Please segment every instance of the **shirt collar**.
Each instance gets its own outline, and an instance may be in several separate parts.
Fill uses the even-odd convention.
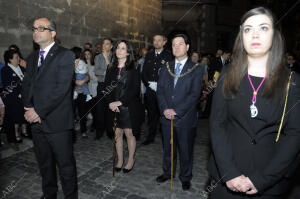
[[[225,63],[225,61],[223,57],[221,55],[221,59],[222,63]]]
[[[157,55],[160,55],[162,53],[163,49],[161,51],[157,52],[155,51],[156,56]]]
[[[52,42],[51,44],[46,47],[43,51],[45,51],[44,55],[44,59],[45,59],[48,53],[53,46],[54,46],[55,42]],[[39,50],[42,51],[42,49]]]
[[[19,68],[19,64],[17,67],[12,65],[13,64],[7,63],[8,66],[12,68]]]
[[[178,61],[179,60],[175,59],[175,68],[177,64],[177,63],[181,63],[180,70],[182,70],[183,66],[184,66],[188,59],[188,58],[187,56],[184,60]]]
[[[7,65],[18,75],[21,80],[23,79],[24,75],[19,65],[16,67],[9,63]]]

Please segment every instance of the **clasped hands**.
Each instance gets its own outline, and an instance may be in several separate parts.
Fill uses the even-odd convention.
[[[257,193],[258,191],[253,184],[249,178],[244,176],[245,175],[240,175],[242,176],[239,176],[226,182],[226,186],[231,190],[235,192],[243,192],[249,195],[252,195]]]
[[[109,104],[109,108],[114,112],[120,112],[119,108],[117,107],[122,105],[123,104],[119,101],[114,101],[116,102],[113,102]]]
[[[35,122],[41,123],[41,119],[37,113],[35,112],[34,108],[30,108],[24,107],[25,111],[26,111],[24,115],[25,119],[30,123],[37,123]]]
[[[175,109],[168,109],[164,110],[164,115],[167,119],[172,120],[170,119],[175,119],[176,114],[177,115],[175,111],[173,110]]]

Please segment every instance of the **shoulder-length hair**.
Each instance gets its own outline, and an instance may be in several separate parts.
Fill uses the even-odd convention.
[[[115,45],[113,50],[112,61],[112,67],[118,67],[118,59],[116,55],[116,51],[118,47],[119,44],[123,42],[124,43],[125,43],[127,51],[128,54],[126,59],[125,66],[126,71],[130,70],[130,69],[134,68],[135,64],[134,63],[135,59],[134,58],[133,48],[131,44],[126,40],[118,40]]]
[[[244,47],[243,42],[243,24],[249,17],[257,15],[264,15],[268,16],[272,23],[273,30],[272,44],[269,50],[269,54],[268,58],[267,63],[265,86],[263,95],[267,97],[273,96],[276,92],[283,93],[288,79],[288,72],[284,65],[284,40],[282,35],[276,23],[275,18],[271,11],[263,7],[258,7],[251,10],[245,13],[241,19],[241,25],[234,44],[232,56],[232,64],[228,69],[224,79],[223,90],[224,96],[228,98],[234,98],[239,91],[241,79],[247,74],[248,62],[247,57],[247,53]]]
[[[89,52],[91,57],[90,58],[91,65],[92,65],[96,64],[94,62],[94,57],[92,51],[88,49],[85,49],[82,53],[81,59],[87,64],[88,63],[86,57],[85,56],[85,52]]]
[[[12,58],[13,60],[14,54],[18,54],[19,55],[18,51],[14,49],[8,49],[10,50],[6,50],[4,54],[4,59],[6,66],[8,63],[12,63],[10,61]]]

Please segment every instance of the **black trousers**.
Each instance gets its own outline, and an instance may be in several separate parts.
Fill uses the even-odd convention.
[[[213,91],[210,91],[212,92],[208,94],[207,99],[206,105],[204,110],[203,115],[205,118],[208,118],[210,115],[212,103],[213,93]]]
[[[75,101],[75,103],[78,109],[78,112],[80,120],[80,129],[81,133],[86,133],[87,131],[87,120],[88,110],[88,106],[86,100],[86,95],[80,93]]]
[[[105,121],[105,117],[107,109],[108,106],[104,95],[102,91],[105,89],[105,84],[102,82],[98,82],[97,91],[96,117],[96,138],[101,138],[106,128]]]
[[[193,149],[193,140],[195,134],[196,128],[186,128],[174,127],[173,135],[174,143],[173,148],[174,152],[173,159],[174,170],[173,177],[176,173],[177,153],[177,146],[179,150],[180,160],[180,171],[179,178],[181,182],[186,182],[192,179]],[[171,146],[170,142],[171,136],[171,129],[170,125],[162,124],[163,140],[163,172],[166,177],[170,177],[171,173]]]
[[[57,185],[57,181],[56,164],[59,170],[59,174],[65,199],[77,199],[78,197],[77,177],[76,164],[75,159],[73,154],[72,135],[71,130],[69,131],[53,133],[46,133],[42,131],[40,124],[32,124],[32,137],[34,148],[42,178],[42,188],[45,199],[56,199],[57,192],[58,188]]]
[[[93,97],[90,101],[87,102],[87,112],[92,114],[93,117],[92,128],[96,128],[96,109],[97,97]]]
[[[158,104],[157,99],[156,92],[155,92],[149,88],[147,88],[146,93],[146,105],[148,116],[148,128],[149,126],[148,134],[146,140],[152,141],[156,138],[155,137],[157,131],[157,127],[159,123],[160,113]]]
[[[5,134],[6,132],[7,142],[10,143],[14,143],[18,142],[16,140],[15,130],[15,126],[14,122],[11,121],[8,117],[4,116],[3,126],[4,130]]]

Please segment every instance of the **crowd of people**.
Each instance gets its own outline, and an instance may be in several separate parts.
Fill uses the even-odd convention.
[[[80,125],[80,134],[82,139],[89,139],[91,131],[95,131],[94,141],[98,141],[106,134],[110,139],[114,139],[117,155],[117,163],[114,168],[115,172],[130,173],[135,165],[136,140],[140,139],[141,126],[146,120],[148,129],[143,145],[148,145],[155,142],[156,133],[161,132],[163,144],[163,173],[155,179],[159,184],[168,181],[176,172],[177,150],[180,156],[180,170],[179,177],[184,191],[191,188],[193,157],[193,144],[198,118],[210,118],[210,130],[212,146],[212,153],[209,164],[209,170],[213,182],[222,182],[211,193],[211,198],[244,198],[248,195],[255,195],[251,198],[271,199],[280,198],[286,191],[292,171],[286,172],[296,162],[300,144],[300,127],[296,117],[300,110],[299,106],[294,106],[300,98],[299,66],[294,55],[290,53],[283,54],[284,48],[282,36],[277,28],[273,14],[267,9],[260,7],[248,11],[241,20],[240,30],[238,34],[232,51],[218,49],[215,55],[207,53],[192,51],[189,39],[186,34],[177,34],[171,39],[172,49],[166,49],[167,37],[159,33],[153,36],[153,46],[135,50],[130,42],[126,40],[114,41],[110,38],[105,38],[93,48],[92,43],[85,43],[83,48],[75,46],[69,50],[61,46],[56,40],[56,27],[54,22],[47,18],[36,19],[33,24],[33,40],[40,46],[25,61],[17,45],[11,45],[4,54],[5,63],[1,70],[0,122],[3,131],[7,136],[7,141],[14,150],[19,150],[18,144],[25,138],[32,138],[43,182],[43,198],[56,198],[57,188],[56,169],[53,165],[58,164],[65,198],[77,198],[77,176],[72,144],[77,136],[73,126],[77,121]],[[174,169],[171,175],[171,128],[174,133]],[[127,142],[129,157],[124,165],[123,146],[124,134]],[[93,120],[89,131],[87,124],[88,119]]]

